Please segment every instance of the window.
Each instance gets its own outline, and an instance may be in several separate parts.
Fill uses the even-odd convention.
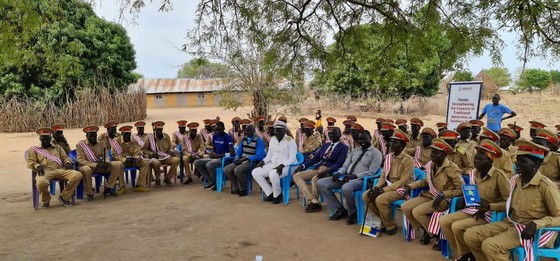
[[[162,99],[163,98],[162,94],[156,94],[155,98],[158,99]]]
[[[205,94],[203,93],[199,93],[198,96],[199,99],[204,99],[205,98]]]

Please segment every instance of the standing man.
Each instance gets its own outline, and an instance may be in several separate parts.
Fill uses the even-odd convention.
[[[71,149],[68,142],[64,136],[63,132],[64,126],[65,125],[59,124],[55,125],[54,125],[50,128],[53,130],[52,139],[53,137],[52,144],[54,145],[58,145],[63,148],[67,155],[70,153]]]
[[[27,167],[38,174],[35,177],[37,188],[41,196],[42,208],[49,208],[51,196],[49,192],[50,182],[53,179],[61,179],[68,182],[58,199],[64,206],[73,206],[72,199],[77,187],[81,180],[82,174],[74,169],[74,165],[65,152],[60,146],[51,144],[52,138],[53,130],[49,128],[39,128],[36,132],[40,137],[41,147],[35,146],[28,148]]]
[[[86,132],[86,140],[81,141],[76,145],[77,159],[79,166],[79,171],[81,172],[86,190],[87,200],[91,202],[94,198],[94,193],[92,187],[92,173],[109,173],[110,175],[103,193],[104,199],[108,196],[118,196],[112,190],[115,186],[118,175],[123,175],[123,164],[119,161],[109,161],[107,157],[107,148],[105,147],[105,143],[98,142],[97,135],[99,128],[96,126],[89,126],[82,129],[85,134]]]
[[[316,128],[322,127],[322,113],[320,109],[318,111],[317,109],[315,120],[316,120],[316,124],[315,127]]]
[[[324,144],[315,154],[311,159],[306,161],[295,169],[293,177],[294,181],[307,199],[310,202],[306,209],[314,209],[321,208],[319,201],[319,192],[317,186],[317,181],[331,174],[342,166],[348,153],[348,146],[340,142],[341,133],[340,128],[336,127],[328,134],[330,135],[331,143]],[[307,181],[311,181],[312,185],[312,190],[310,191],[306,183]],[[339,217],[347,217],[343,213],[339,213]],[[318,165],[318,168],[311,169],[314,165]]]
[[[172,144],[176,149],[177,145],[181,144],[181,146],[184,146],[184,140],[187,134],[186,127],[188,121],[184,120],[179,120],[181,121],[177,121],[178,127],[178,131],[175,131],[173,134],[172,140]]]
[[[164,178],[164,183],[168,186],[172,186],[171,178],[175,178],[177,175],[177,171],[180,161],[175,150],[174,149],[169,135],[163,132],[163,130],[165,123],[161,121],[157,121],[151,124],[154,129],[155,133],[148,134],[147,141],[143,147],[144,153],[150,160],[156,170],[155,176],[156,176],[155,182],[157,187],[161,186],[160,176],[161,174],[161,164],[167,164],[171,166],[167,174]]]
[[[268,152],[266,156],[252,171],[252,175],[263,191],[265,196],[265,201],[271,201],[275,204],[279,204],[282,200],[282,196],[280,183],[280,179],[288,175],[289,164],[290,165],[297,162],[297,146],[293,138],[286,135],[287,124],[282,121],[276,121],[274,124],[274,135],[271,139]],[[270,180],[271,184],[267,184],[266,177]]]
[[[265,148],[264,143],[260,137],[255,134],[255,129],[254,125],[250,124],[244,130],[245,135],[237,149],[233,163],[225,166],[223,171],[231,182],[231,193],[241,196],[247,196],[247,190],[246,185],[247,180],[246,173],[250,168],[252,164],[256,164],[262,160],[265,156]]]
[[[184,142],[185,144],[182,149],[183,154],[184,170],[187,179],[182,184],[187,185],[193,182],[192,175],[192,171],[190,165],[195,163],[194,162],[198,159],[204,158],[205,154],[204,152],[205,150],[204,142],[201,135],[197,134],[197,129],[200,125],[196,122],[192,122],[187,125],[189,129],[189,134],[185,138]]]
[[[422,140],[420,136],[420,133],[421,129],[424,125],[423,121],[417,118],[413,118],[410,120],[411,132],[409,138],[410,138],[409,142],[407,144],[407,148],[416,148],[416,147],[421,145],[422,144]]]
[[[354,192],[362,189],[364,176],[371,176],[378,171],[382,160],[381,154],[377,149],[372,146],[371,139],[371,135],[368,130],[359,134],[358,141],[360,147],[352,151],[346,159],[343,165],[334,173],[332,177],[326,177],[318,180],[317,184],[321,193],[325,198],[329,210],[336,214],[339,213],[338,216],[334,215],[328,219],[337,219],[347,213],[347,224],[351,225],[357,222],[357,218]],[[338,189],[342,188],[344,199],[346,202],[347,210],[343,206],[331,189]],[[322,210],[319,204],[315,204],[306,210],[308,213]]]
[[[405,149],[406,154],[414,158],[414,166],[425,171],[424,167],[431,159],[431,150],[432,141],[437,135],[433,129],[427,127],[422,130],[421,134],[422,140],[422,144],[414,148],[409,148]]]
[[[118,129],[121,133],[121,138],[119,141],[119,146],[121,150],[121,153],[115,155],[116,160],[118,160],[122,163],[124,167],[139,167],[139,174],[137,180],[138,180],[134,189],[135,192],[148,192],[151,190],[146,186],[147,176],[150,171],[149,161],[142,159],[142,149],[139,145],[132,141],[131,137],[132,131],[133,126],[124,126]]]
[[[233,142],[232,137],[225,133],[225,127],[224,123],[220,121],[216,123],[216,131],[212,138],[212,146],[213,150],[209,154],[210,158],[204,158],[198,159],[194,162],[194,166],[196,170],[198,170],[207,181],[207,186],[206,184],[205,189],[209,189],[216,190],[216,186],[217,182],[223,182],[216,180],[216,169],[221,166],[222,158],[228,156],[227,154],[234,155],[235,153],[233,146],[234,146]]]
[[[296,143],[298,144],[298,149],[303,155],[305,159],[309,159],[317,149],[321,147],[322,143],[320,134],[313,131],[315,127],[311,122],[303,123],[303,141],[296,139]]]
[[[364,203],[369,205],[369,209],[377,216],[381,218],[381,224],[380,231],[393,236],[397,230],[397,225],[391,217],[391,213],[390,204],[397,200],[405,199],[404,186],[414,181],[414,160],[403,152],[409,137],[401,129],[397,129],[391,138],[390,145],[391,152],[386,157],[382,173],[378,182],[371,190],[364,192],[362,196]]]
[[[483,118],[488,114],[487,121],[487,128],[497,133],[501,128],[501,121],[512,118],[516,116],[517,114],[505,105],[499,104],[500,99],[500,95],[496,93],[492,98],[492,104],[488,104],[482,109],[482,114],[478,116],[479,120]],[[511,115],[503,117],[506,113]]]
[[[548,149],[535,143],[524,140],[518,140],[517,173],[510,181],[510,193],[506,205],[507,216],[505,220],[484,225],[472,227],[465,232],[464,239],[475,258],[479,261],[489,260],[494,261],[511,260],[510,250],[519,246],[523,247],[526,255],[532,255],[533,242],[536,233],[539,228],[555,226],[560,226],[560,192],[557,186],[549,179],[538,172],[545,153]],[[552,247],[556,237],[552,233],[544,232],[539,243],[548,248]],[[533,260],[535,256],[529,256],[529,260]]]
[[[406,185],[404,194],[408,195],[412,189],[429,187],[429,190],[421,193],[421,195],[412,199],[405,201],[401,208],[404,214],[411,224],[414,230],[423,227],[424,235],[419,242],[423,245],[429,244],[431,239],[438,236],[428,231],[434,231],[434,228],[439,228],[439,223],[436,217],[432,222],[429,215],[435,212],[444,212],[448,210],[450,206],[450,202],[453,197],[462,195],[462,190],[463,180],[461,176],[460,169],[448,159],[448,155],[453,152],[453,148],[446,142],[440,139],[433,139],[431,161],[426,166],[426,178],[422,180]],[[439,247],[439,242],[433,247],[434,248]],[[431,227],[430,224],[436,224]]]

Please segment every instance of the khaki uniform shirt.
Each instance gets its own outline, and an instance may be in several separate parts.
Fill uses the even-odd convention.
[[[193,154],[198,152],[198,155],[203,156],[205,152],[205,147],[204,142],[200,134],[197,134],[194,140],[190,138],[190,134],[187,138],[191,142],[192,150]],[[184,156],[189,157],[192,155],[191,154],[188,150],[187,146],[186,145],[182,147],[183,155]]]
[[[422,144],[422,140],[420,135],[416,138],[418,139],[413,139],[410,135],[409,139],[410,139],[406,146],[407,149],[416,148],[416,147],[421,145]]]
[[[475,184],[477,185],[480,197],[482,199],[490,203],[490,210],[504,212],[506,208],[506,202],[509,196],[510,190],[510,178],[501,170],[492,167],[489,171],[487,175],[482,179],[479,171],[475,168]]]
[[[470,140],[461,140],[459,139],[457,143],[456,147],[460,146],[465,148],[466,150],[471,152],[473,156],[476,153],[475,146],[478,146],[477,142]]]
[[[184,145],[184,140],[183,140],[178,137],[177,136],[176,132],[175,132],[171,135],[172,137],[172,144],[175,148],[178,144]],[[183,134],[182,134],[179,131],[179,134],[184,135],[182,136],[185,137],[190,134],[189,133],[188,131]]]
[[[139,144],[134,136],[136,136],[140,138],[144,143],[144,145],[147,141],[147,138],[148,134],[144,133],[144,135],[134,134],[132,134],[131,138],[133,142],[141,146],[142,148],[143,144]]]
[[[71,152],[71,148],[67,142],[65,144],[57,142],[57,141],[53,139],[51,143],[54,145],[58,145],[59,146],[65,151],[67,155]]]
[[[539,169],[540,173],[545,176],[549,178],[550,180],[558,185],[560,185],[560,158],[557,153],[549,152],[545,157]]]
[[[340,140],[342,142],[348,146],[348,153],[349,153],[353,150],[355,146],[354,145],[354,141],[352,135],[350,133],[346,134],[343,133]]]
[[[407,148],[405,149],[405,153],[413,158],[414,160],[418,160],[423,166],[427,164],[431,159],[431,152],[433,150],[429,147],[427,148],[423,148],[421,145],[414,148]],[[415,157],[416,151],[419,146],[420,148],[420,157],[417,159],[415,159]]]
[[[103,133],[98,136],[98,142],[101,142],[105,144],[106,148],[110,148],[110,145],[108,141],[108,133]],[[118,132],[114,138],[118,140],[121,135]]]
[[[413,182],[414,170],[414,160],[408,155],[402,152],[397,156],[393,156],[392,162],[390,170],[388,174],[383,170],[379,180],[376,186],[383,188],[384,192],[393,191],[409,183]],[[388,186],[387,179],[393,184],[389,185]]]
[[[518,148],[515,146],[511,145],[504,151],[507,151],[509,153],[512,163],[516,163],[517,159],[517,154]]]
[[[462,173],[470,173],[471,170],[474,169],[474,154],[463,147],[457,146],[455,152],[450,153],[447,157],[450,161],[454,163],[458,166]]]
[[[385,143],[385,148],[382,148],[381,140],[378,140],[374,142],[374,147],[376,147],[381,153],[384,159],[386,155],[387,154],[389,153],[389,143],[388,141],[384,141]],[[382,139],[384,138],[382,137],[381,137]]]
[[[131,141],[127,142],[124,142],[121,137],[121,139],[119,139],[119,146],[120,144],[122,150],[122,154],[120,158],[118,155],[114,155],[115,159],[120,161],[124,163],[125,162],[127,157],[132,157],[136,159],[137,160],[141,160],[142,153],[142,149],[137,143],[132,141],[132,137],[131,136]]]
[[[497,158],[493,161],[493,166],[498,169],[503,170],[507,176],[511,178],[514,175],[513,170],[513,163],[511,162],[511,158],[508,152],[507,151],[502,149],[502,153],[503,155],[501,157]]]
[[[171,139],[168,134],[164,133],[163,134],[164,137],[162,139],[158,139],[156,136],[155,140],[156,144],[160,151],[162,151],[168,154],[172,151],[173,151],[173,146],[171,142]],[[155,153],[156,152],[152,151],[150,143],[148,138],[143,148],[144,154],[145,155],[149,158],[151,158]]]
[[[64,168],[60,166],[55,162],[40,154],[38,154],[30,148],[28,151],[27,163],[27,167],[35,172],[37,169],[37,167],[42,166],[46,170],[51,170],[60,169]],[[57,145],[54,145],[49,148],[45,149],[48,153],[56,157],[60,158],[63,164],[72,163],[72,162],[68,157],[63,148]],[[43,148],[40,145],[39,148]]]
[[[315,132],[310,136],[305,138],[302,145],[303,149],[302,153],[309,153],[314,151],[322,145],[322,141],[321,137],[319,133]],[[298,137],[296,137],[296,140],[298,140]],[[296,141],[296,144],[298,144],[298,141]]]
[[[86,156],[82,147],[77,144],[76,146],[77,156],[77,160],[80,166],[88,166],[93,168],[97,166],[97,162],[91,162]],[[107,153],[107,149],[104,142],[98,142],[93,146],[86,140],[82,141],[88,146],[90,147],[94,154],[97,159],[101,159],[101,161],[104,157],[104,150],[106,154]],[[109,160],[106,155],[104,159],[108,162]]]
[[[551,180],[544,176],[538,171],[528,184],[522,186],[521,176],[517,176],[515,181],[516,185],[512,193],[511,204],[509,213],[512,220],[525,225],[532,221],[536,224],[538,228],[554,226],[560,226],[560,192],[557,186]]]
[[[431,176],[431,180],[434,187],[441,192],[443,192],[445,199],[451,199],[454,197],[462,195],[462,186],[464,183],[459,167],[447,158],[446,158],[441,166],[435,172],[432,165]],[[415,182],[409,185],[413,189],[419,188],[428,187],[427,176],[425,179]],[[422,196],[427,197],[432,199],[434,198],[429,191],[430,190],[422,192]],[[435,165],[434,163],[431,164]]]

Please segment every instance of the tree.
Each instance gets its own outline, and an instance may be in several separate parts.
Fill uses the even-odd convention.
[[[509,86],[512,80],[508,69],[504,67],[493,67],[487,70],[486,71],[486,72],[496,85],[500,87]]]
[[[200,78],[204,79],[211,78],[227,78],[229,74],[229,69],[228,67],[218,63],[213,63],[203,58],[195,58],[186,63],[181,67],[177,73],[177,78]]]
[[[540,69],[526,69],[522,74],[519,80],[518,84],[522,89],[531,91],[535,89],[539,90],[543,90],[550,84],[551,80],[550,73],[544,70]]]
[[[120,25],[103,20],[97,17],[89,4],[79,0],[0,1],[3,17],[1,34],[8,37],[0,39],[0,46],[14,46],[0,50],[0,96],[5,99],[12,97],[27,97],[53,101],[58,105],[63,104],[67,98],[73,99],[78,88],[121,90],[137,80],[137,75],[132,71],[136,68],[135,53],[125,29]],[[39,18],[34,16],[41,13]],[[25,2],[24,6],[18,2]]]
[[[466,81],[472,81],[473,79],[473,77],[472,72],[471,72],[467,70],[465,71],[459,71],[454,74],[453,80],[457,82]]]
[[[551,70],[550,72],[550,76],[552,84],[558,85],[559,83],[560,85],[560,71],[558,70]]]

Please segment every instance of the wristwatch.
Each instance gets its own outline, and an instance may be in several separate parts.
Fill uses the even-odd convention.
[[[442,191],[438,196],[442,198],[444,198],[444,194]]]

